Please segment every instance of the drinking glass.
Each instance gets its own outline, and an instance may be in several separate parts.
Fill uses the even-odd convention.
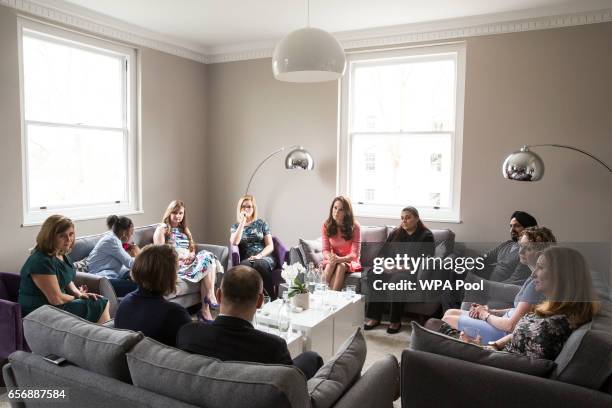
[[[315,286],[314,294],[321,308],[324,308],[325,304],[325,296],[327,288],[327,285],[324,283],[317,283]]]
[[[467,341],[471,343],[477,344],[481,344],[481,340],[480,329],[477,327],[468,326],[464,327],[463,332],[467,338]]]
[[[356,285],[347,285],[343,290],[344,293],[343,293],[346,298],[351,299],[355,295],[356,291]]]

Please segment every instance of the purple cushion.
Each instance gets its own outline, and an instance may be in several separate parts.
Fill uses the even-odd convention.
[[[0,280],[0,299],[9,300],[9,293],[3,280],[1,278]]]

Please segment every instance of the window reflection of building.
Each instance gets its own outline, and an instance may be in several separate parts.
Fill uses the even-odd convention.
[[[365,166],[365,170],[368,172],[374,172],[376,169],[376,154],[373,152],[367,152],[366,151],[364,160]]]
[[[430,157],[431,166],[432,170],[439,172],[441,172],[442,168],[442,154],[440,153],[432,153]]]
[[[365,189],[364,193],[366,202],[373,202],[375,199],[375,189],[367,188],[369,189]]]

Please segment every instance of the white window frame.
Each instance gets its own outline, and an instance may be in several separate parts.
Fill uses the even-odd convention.
[[[18,30],[18,43],[21,121],[22,171],[23,211],[23,226],[39,225],[50,215],[59,213],[75,220],[97,219],[106,217],[110,214],[123,215],[142,214],[142,200],[140,154],[140,136],[138,132],[138,84],[137,73],[138,57],[136,49],[125,45],[36,21],[25,17],[19,17],[17,26]],[[23,48],[23,37],[26,32],[30,35],[50,41],[107,55],[120,56],[124,59],[126,68],[122,94],[125,99],[123,116],[124,142],[127,148],[126,172],[127,176],[126,191],[127,201],[121,202],[66,206],[50,206],[31,209],[29,196],[28,167],[28,146],[27,123],[42,123],[34,121],[25,121],[25,110]],[[72,125],[92,129],[106,129],[102,127]],[[52,126],[55,124],[42,122],[46,125]],[[63,127],[68,124],[57,123]]]
[[[357,52],[347,55],[347,70],[340,82],[340,120],[338,145],[337,193],[351,197],[350,184],[351,156],[350,129],[351,119],[350,92],[354,84],[352,80],[356,66],[370,63],[379,64],[385,60],[391,62],[395,59],[403,59],[415,56],[423,57],[428,56],[437,57],[441,55],[453,55],[456,62],[455,124],[453,140],[451,146],[452,176],[451,189],[451,200],[449,208],[419,207],[420,217],[427,221],[460,223],[461,174],[462,168],[464,104],[465,86],[466,47],[464,42],[436,45],[420,46],[395,50],[367,52]],[[412,203],[403,203],[403,205],[386,205],[362,203],[353,200],[353,208],[356,216],[375,218],[394,219],[398,218],[401,208]]]

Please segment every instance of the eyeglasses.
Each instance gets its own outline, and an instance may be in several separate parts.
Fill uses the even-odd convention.
[[[250,205],[244,205],[240,207],[244,209],[250,209],[254,207]]]

